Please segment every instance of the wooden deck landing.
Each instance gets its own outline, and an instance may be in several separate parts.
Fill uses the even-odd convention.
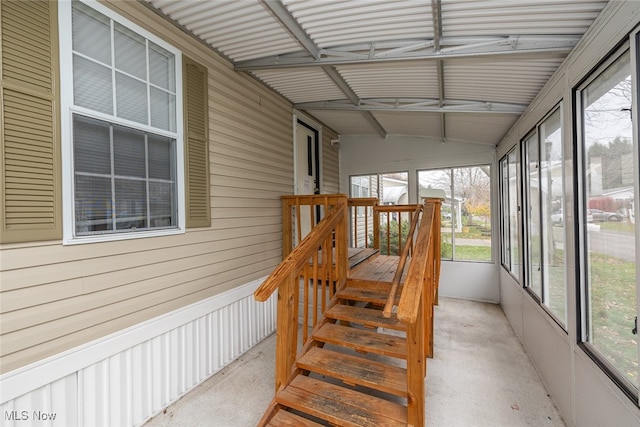
[[[349,279],[362,280],[378,282],[391,283],[399,263],[400,256],[376,255],[360,263],[351,268],[349,272]],[[401,283],[403,283],[406,275],[406,271],[402,276]]]

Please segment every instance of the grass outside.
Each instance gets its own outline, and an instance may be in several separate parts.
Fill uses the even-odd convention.
[[[608,361],[618,368],[632,383],[638,386],[638,353],[636,336],[632,334],[636,312],[636,276],[634,263],[596,253],[590,253],[590,272],[591,294],[590,298],[592,322],[592,331],[590,341],[605,357]]]
[[[590,269],[590,292],[591,324],[590,343],[631,382],[638,387],[638,364],[637,341],[632,332],[636,310],[636,276],[634,263],[592,252],[589,259]],[[548,275],[548,308],[563,321],[565,317],[565,301],[566,289],[564,281],[564,251],[557,248],[545,265]]]
[[[462,227],[462,231],[455,233],[456,244],[455,245],[455,261],[482,261],[486,262],[492,260],[491,235],[491,228],[476,224],[474,225],[466,225]],[[451,241],[451,221],[442,221],[442,227],[449,230],[442,232],[441,258],[450,260],[453,259],[453,253]],[[486,241],[489,244],[473,245],[463,241],[467,239]]]
[[[628,222],[599,222],[597,223],[602,230],[607,230],[624,232],[635,233],[635,224]]]
[[[548,282],[548,288],[547,305],[550,311],[556,315],[561,322],[566,326],[566,296],[565,275],[564,250],[556,249],[546,262],[544,266],[547,272]]]
[[[455,249],[455,261],[491,261],[492,252],[490,246],[482,246],[464,245],[456,244]],[[443,239],[441,249],[441,258],[447,260],[452,260],[452,252],[453,254],[451,242]]]

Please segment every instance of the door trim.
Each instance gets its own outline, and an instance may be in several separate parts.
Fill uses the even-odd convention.
[[[293,118],[293,150],[294,194],[298,194],[298,174],[297,153],[297,125],[299,124],[314,132],[317,143],[316,161],[317,177],[317,183],[318,193],[322,193],[323,185],[322,166],[323,168],[322,143],[322,127],[319,123],[298,111],[294,111]]]

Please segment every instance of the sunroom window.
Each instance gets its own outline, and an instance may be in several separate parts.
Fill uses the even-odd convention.
[[[638,386],[638,342],[635,333],[637,306],[637,280],[636,263],[637,227],[634,203],[637,207],[638,171],[634,165],[639,143],[634,138],[631,110],[635,92],[632,88],[632,71],[630,51],[628,49],[599,68],[577,92],[581,130],[580,147],[582,173],[580,221],[582,241],[581,274],[581,315],[582,320],[581,339],[590,353],[599,360],[626,390],[635,390],[636,397]]]
[[[96,3],[74,0],[66,13],[70,15],[71,30],[65,41],[72,46],[69,59],[70,76],[63,77],[72,88],[73,97],[67,100],[70,126],[70,193],[73,200],[73,238],[95,235],[149,232],[156,230],[178,229],[180,216],[178,155],[182,143],[179,133],[179,76],[180,56],[178,51]],[[61,38],[61,46],[65,46],[64,34]]]
[[[564,181],[564,161],[562,149],[562,109],[559,107],[552,111],[522,142],[524,192],[523,193],[524,204],[527,208],[523,215],[526,226],[524,235],[525,247],[525,285],[535,297],[554,317],[561,326],[566,327],[566,294],[565,249]]]
[[[490,262],[492,258],[492,230],[491,207],[491,165],[463,167],[418,171],[419,195],[421,197],[432,189],[443,190],[446,196],[441,209],[441,257],[448,260]]]
[[[502,232],[501,231],[502,242],[501,263],[518,281],[521,268],[521,251],[519,241],[519,224],[520,212],[518,202],[519,187],[518,182],[518,172],[520,168],[520,164],[517,155],[516,150],[512,149],[507,155],[500,160],[500,172],[501,222]]]

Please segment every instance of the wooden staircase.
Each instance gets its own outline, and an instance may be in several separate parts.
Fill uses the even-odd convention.
[[[434,292],[420,292],[424,285],[412,286],[419,291],[416,297],[420,302],[408,304],[401,298],[410,298],[402,291],[409,286],[389,281],[362,279],[368,274],[340,277],[340,256],[336,257],[336,270],[331,282],[322,281],[322,286],[335,287],[337,291],[328,290],[330,299],[322,309],[322,317],[310,324],[306,320],[298,326],[298,310],[306,311],[310,297],[304,289],[309,282],[308,272],[322,270],[316,253],[310,263],[298,263],[290,255],[274,273],[279,282],[279,298],[276,365],[276,394],[258,426],[422,426],[424,415],[424,377],[426,373],[426,357],[430,346],[429,334]],[[365,274],[376,265],[398,264],[398,257],[377,256],[376,261],[366,260],[356,268]],[[336,244],[342,233],[333,226],[323,232],[335,236],[335,243],[328,243],[329,247],[341,252]],[[414,317],[406,316],[400,321],[395,311],[407,311],[405,306],[410,306],[409,312],[416,312]],[[264,299],[270,290],[265,289],[262,294],[256,290],[256,299]],[[382,311],[386,306],[396,308],[390,316]],[[309,249],[301,258],[306,259],[318,249]],[[322,303],[315,299],[311,310],[316,310]],[[407,275],[396,274],[397,278],[411,276],[410,271]],[[317,248],[319,243],[314,241],[310,247]],[[323,271],[315,277],[327,277]],[[291,264],[302,265],[297,271]]]
[[[296,360],[295,374],[291,382],[276,392],[274,410],[264,418],[260,425],[274,426],[303,425],[376,426],[407,426],[406,399],[408,395],[406,367],[407,346],[404,336],[405,324],[393,318],[385,318],[381,312],[389,293],[369,291],[362,295],[363,288],[351,287],[347,280],[347,287],[336,294],[336,303],[325,312],[325,319],[313,332],[306,352]],[[382,332],[383,330],[397,331],[394,335]],[[281,420],[295,420],[291,425]]]

